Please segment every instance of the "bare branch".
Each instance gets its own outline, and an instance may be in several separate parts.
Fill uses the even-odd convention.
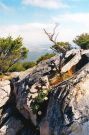
[[[53,30],[53,34],[51,34],[51,35],[53,39],[57,28],[59,24],[55,24],[55,26]]]
[[[57,45],[58,44],[57,41],[56,41],[59,33],[56,34],[56,30],[59,24],[55,24],[55,28],[54,26],[53,31],[52,33],[49,33],[45,30],[47,29],[43,29],[45,33],[48,37],[51,42],[53,42],[54,45]],[[60,52],[65,53],[66,51],[66,49],[61,46],[57,46],[59,47],[58,51],[54,48],[52,47],[51,47],[54,51],[58,52],[59,51]],[[55,37],[55,35],[56,35],[56,36]]]
[[[46,35],[48,36],[49,40],[55,44],[57,43],[53,40],[53,38],[54,34],[52,34],[48,33],[45,29],[43,29]]]
[[[55,37],[55,41],[57,42],[57,38],[59,34],[59,32],[58,32]]]
[[[55,28],[54,26],[53,31],[52,33],[48,33],[45,29],[43,29],[45,33],[48,37],[50,41],[52,41],[55,45],[56,43],[56,37],[54,37],[56,33],[56,30],[58,26],[58,24],[55,24]]]

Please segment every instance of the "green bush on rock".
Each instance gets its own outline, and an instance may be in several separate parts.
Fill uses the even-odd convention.
[[[19,62],[17,63],[10,68],[9,71],[12,72],[17,72],[24,71],[26,69],[24,68],[22,63]]]
[[[47,54],[43,55],[39,58],[38,57],[37,64],[42,61],[45,60],[49,59],[54,56],[56,55],[53,53],[45,53]]]
[[[51,90],[45,89],[43,89],[38,92],[38,96],[34,99],[32,100],[31,104],[31,108],[34,114],[38,113],[40,110],[43,103],[48,100],[48,95],[50,91]]]
[[[36,66],[36,62],[32,61],[30,62],[23,62],[23,65],[22,63],[24,70],[25,68],[25,70],[33,67]]]

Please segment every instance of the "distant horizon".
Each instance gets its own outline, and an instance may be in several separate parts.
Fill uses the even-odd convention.
[[[47,53],[52,53],[54,52],[50,49],[45,49],[43,50],[39,51],[41,50],[37,51],[36,50],[34,51],[29,51],[26,59],[22,60],[28,62],[32,61],[36,61],[37,59],[43,55],[45,55]]]

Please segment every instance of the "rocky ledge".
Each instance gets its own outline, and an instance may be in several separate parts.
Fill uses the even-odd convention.
[[[18,74],[18,76],[10,80],[3,80],[3,78],[0,82],[0,135],[88,135],[89,133],[89,50],[82,50],[78,49],[76,50],[72,50],[68,52],[67,53],[63,61],[64,61],[63,67],[61,69],[61,77],[57,70],[59,65],[60,60],[60,56],[55,56],[52,58],[48,60],[46,60],[40,63],[35,67],[33,69],[29,70],[24,73]]]

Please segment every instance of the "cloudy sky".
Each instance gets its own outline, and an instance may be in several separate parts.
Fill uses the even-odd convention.
[[[55,23],[59,23],[59,27],[58,29],[59,33],[58,40],[63,41],[70,41],[70,43],[75,36],[85,32],[89,33],[89,0],[0,0],[0,35],[1,37],[11,35],[14,37],[21,36],[23,37],[25,46],[26,46],[31,50],[37,50],[47,48],[50,44],[50,43],[46,35],[44,34],[43,29],[44,27],[47,31],[51,32],[53,28]]]

